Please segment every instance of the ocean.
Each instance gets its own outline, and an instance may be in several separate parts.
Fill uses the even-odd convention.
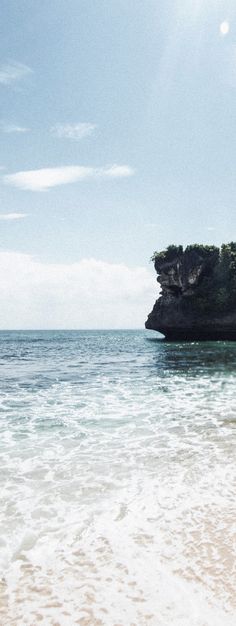
[[[153,331],[26,331],[0,333],[0,459],[0,626],[139,626],[235,626],[236,620],[236,527],[236,342],[166,343]]]

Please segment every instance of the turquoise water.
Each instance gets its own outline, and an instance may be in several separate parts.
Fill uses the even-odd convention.
[[[0,524],[0,623],[5,625],[86,626],[234,626],[236,618],[235,594],[236,582],[235,564],[236,422],[235,398],[236,386],[236,343],[166,343],[149,331],[121,331],[0,332],[0,453],[1,457]]]

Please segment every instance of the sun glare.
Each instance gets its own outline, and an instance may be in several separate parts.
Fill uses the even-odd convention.
[[[222,36],[226,36],[229,32],[229,27],[230,29],[229,22],[227,21],[223,21],[220,25],[220,32]]]

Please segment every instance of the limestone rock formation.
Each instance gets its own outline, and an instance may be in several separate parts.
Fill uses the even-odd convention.
[[[170,246],[164,251],[153,255],[154,266],[158,275],[157,280],[161,286],[161,294],[156,303],[145,324],[146,328],[161,332],[169,340],[236,340],[236,243],[227,244],[223,244],[220,249],[214,246],[192,245],[183,250],[182,246]]]

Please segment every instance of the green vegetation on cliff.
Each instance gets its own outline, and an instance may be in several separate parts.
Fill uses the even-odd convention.
[[[183,245],[177,246],[173,244],[174,245],[170,245],[164,250],[159,252],[155,251],[152,256],[150,260],[154,262],[154,265],[156,261],[166,262],[170,262],[176,258],[178,256],[183,254]]]
[[[159,252],[155,251],[152,256],[151,259],[154,263],[159,261],[162,262],[169,262],[173,261],[177,257],[181,257],[184,252],[195,252],[196,253],[204,258],[208,256],[212,256],[219,258],[220,253],[220,249],[214,245],[192,244],[187,246],[184,251],[182,245],[177,246],[171,243],[165,250]],[[236,243],[232,243],[228,244],[222,244],[221,250],[225,247],[229,248],[234,245],[236,249]]]
[[[161,272],[166,264],[181,262],[184,266],[191,258],[191,264],[197,266],[200,262],[204,263],[204,269],[201,274],[198,282],[194,287],[193,293],[186,294],[184,306],[188,309],[193,309],[201,314],[222,314],[236,310],[236,243],[232,242],[227,244],[222,244],[221,248],[214,246],[207,246],[199,244],[188,245],[185,250],[180,246],[170,245],[166,250],[159,252],[154,252],[151,260],[153,261],[158,274]]]

